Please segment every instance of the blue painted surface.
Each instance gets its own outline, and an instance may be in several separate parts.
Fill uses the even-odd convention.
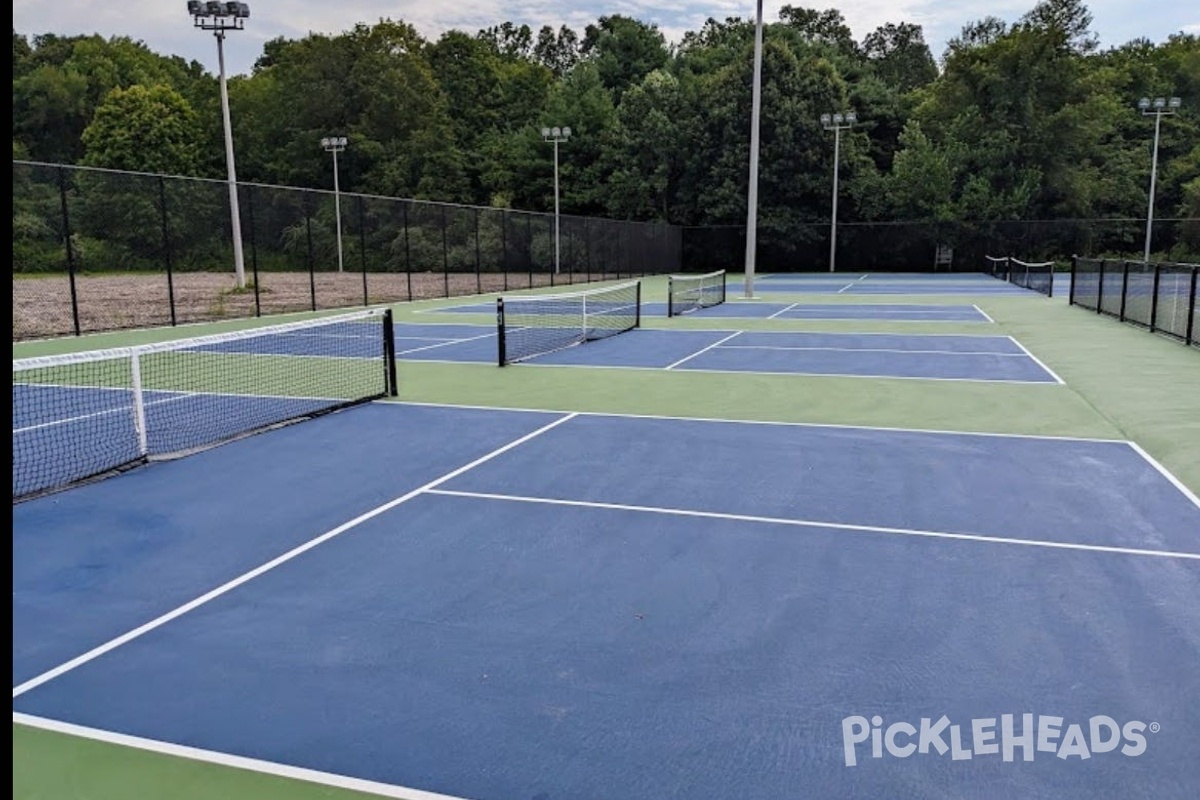
[[[153,618],[367,510],[415,488],[555,418],[532,412],[474,412],[444,408],[408,407],[403,414],[390,405],[368,405],[249,438],[176,461],[157,463],[100,482],[13,506],[13,682],[25,680]]]
[[[842,350],[894,350],[914,352],[937,353],[943,352],[972,353],[1023,354],[1021,347],[1009,336],[964,335],[949,335],[945,334],[927,335],[893,334],[754,331],[743,331],[726,346],[803,348]]]
[[[988,322],[987,318],[974,306],[961,305],[911,304],[855,304],[841,303],[819,304],[800,304],[750,301],[746,302],[729,301],[723,304],[690,312],[688,317],[751,318],[798,318],[864,320]],[[486,304],[471,304],[436,309],[436,313],[494,313],[494,306]],[[667,316],[667,303],[642,302],[642,315]]]
[[[156,739],[482,800],[537,797],[614,799],[924,797],[1190,797],[1200,722],[1180,698],[1200,696],[1200,567],[1195,562],[603,509],[424,494],[186,616],[13,701],[15,710]],[[983,534],[1196,550],[1200,511],[1124,444],[689,421],[579,417],[449,482],[447,488],[695,509],[748,510],[753,514],[966,526]],[[881,715],[886,723],[948,716],[971,747],[970,720],[1007,714],[1056,715],[1085,728],[1093,714],[1162,725],[1140,757],[1098,752],[1086,761],[1038,751],[1032,763],[979,754],[967,762],[930,754],[876,759],[860,744],[855,767],[846,767],[841,722],[850,715]],[[314,441],[309,455],[337,474],[351,472],[362,452],[343,447],[341,465],[331,463],[328,442]],[[286,521],[260,517],[257,537],[230,538],[229,547],[250,548]],[[41,590],[96,601],[86,581]],[[86,559],[62,549],[60,570],[87,574]],[[60,635],[49,625],[20,628],[13,640]],[[41,538],[57,539],[71,512],[41,525]],[[459,426],[472,416],[498,423],[510,415],[481,411],[445,420]],[[381,496],[394,490],[380,473],[368,481]],[[172,517],[155,533],[168,538],[179,521]],[[380,421],[370,419],[363,436],[374,438]]]

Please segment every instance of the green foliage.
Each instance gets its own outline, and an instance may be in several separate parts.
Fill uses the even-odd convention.
[[[135,85],[127,89],[114,88],[96,110],[91,121],[81,136],[85,151],[82,161],[86,165],[121,170],[178,175],[194,175],[199,165],[199,146],[195,111],[179,93],[164,85],[147,86]]]

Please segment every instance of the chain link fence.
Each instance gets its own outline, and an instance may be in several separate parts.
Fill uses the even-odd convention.
[[[240,183],[239,202],[244,252],[245,287],[235,281],[227,182],[13,161],[13,340],[18,340],[523,289],[681,271],[681,228],[660,224],[560,216],[556,261],[554,215],[341,193],[341,266],[339,271],[337,223],[334,192]]]
[[[1189,345],[1200,346],[1200,265],[1179,263],[1151,263],[1076,257],[1072,261],[1070,304],[1091,310],[1182,340]]]

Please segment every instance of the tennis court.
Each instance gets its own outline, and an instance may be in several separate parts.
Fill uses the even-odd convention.
[[[416,800],[926,797],[1191,797],[1199,722],[1181,697],[1200,696],[1200,498],[1100,412],[1129,415],[1091,386],[1094,349],[1069,357],[1063,330],[1093,332],[1124,371],[1119,399],[1158,385],[1149,356],[1176,367],[1172,387],[1192,386],[1192,350],[1027,295],[997,302],[995,334],[919,332],[898,321],[890,331],[697,329],[672,318],[646,329],[623,300],[589,304],[583,327],[604,337],[497,368],[497,325],[421,324],[429,315],[363,313],[196,339],[14,361],[14,499],[100,472],[109,477],[13,504],[14,736],[32,731],[325,787]],[[545,299],[507,302],[513,345],[561,342],[571,303],[552,298],[543,330],[524,329]],[[1138,416],[1156,447],[1191,430]],[[727,394],[745,407],[720,417],[702,412]],[[595,410],[659,403],[679,413]],[[435,386],[458,402],[420,400]],[[916,424],[918,407],[946,424]]]

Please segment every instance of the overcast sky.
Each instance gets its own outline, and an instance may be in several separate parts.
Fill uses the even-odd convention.
[[[250,0],[252,16],[244,32],[231,35],[227,42],[227,65],[232,73],[247,73],[267,40],[277,37],[298,38],[310,32],[339,33],[359,22],[372,23],[385,17],[410,23],[429,41],[454,28],[472,33],[506,21],[533,27],[568,25],[582,35],[585,26],[603,16],[619,14],[657,25],[670,42],[678,41],[684,32],[699,29],[707,18],[754,17],[755,3],[724,0],[477,0],[464,4],[431,0]],[[138,39],[158,53],[194,59],[216,72],[216,50],[211,36],[192,29],[184,0],[128,0],[110,4],[87,0],[13,0],[14,28],[18,33],[97,34]],[[909,22],[921,25],[935,57],[940,59],[946,43],[967,23],[990,15],[1012,22],[1035,5],[1036,0],[841,0],[841,10],[858,41],[882,24]],[[1180,0],[1091,0],[1092,28],[1105,48],[1143,37],[1159,43],[1179,31],[1200,34],[1200,3]],[[791,0],[790,5],[821,9],[839,6],[826,0]],[[785,2],[764,2],[764,22],[774,22]]]

